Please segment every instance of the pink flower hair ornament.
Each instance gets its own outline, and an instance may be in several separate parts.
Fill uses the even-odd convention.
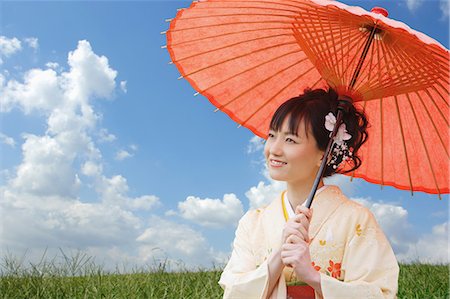
[[[352,135],[347,132],[345,123],[342,123],[339,128],[334,138],[334,142],[330,160],[327,164],[332,166],[334,169],[338,168],[341,163],[348,160],[352,158],[352,153],[347,144],[346,141],[351,139]],[[336,119],[335,115],[330,111],[325,117],[325,127],[330,133],[330,138],[334,128],[336,124]]]

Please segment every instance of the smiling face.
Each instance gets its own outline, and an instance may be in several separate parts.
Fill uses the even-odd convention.
[[[264,153],[271,178],[275,180],[284,181],[294,184],[309,184],[315,177],[320,166],[321,159],[323,155],[323,151],[319,150],[310,128],[307,128],[309,134],[306,134],[305,123],[303,120],[300,121],[296,135],[289,132],[289,116],[284,120],[280,131],[270,130],[268,136],[264,149]]]

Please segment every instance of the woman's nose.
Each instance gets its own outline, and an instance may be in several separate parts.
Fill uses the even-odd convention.
[[[269,152],[273,155],[278,156],[282,154],[282,145],[280,141],[280,138],[276,138],[270,145]]]

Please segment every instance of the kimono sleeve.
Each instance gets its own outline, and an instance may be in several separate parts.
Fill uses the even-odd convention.
[[[252,247],[252,232],[258,224],[258,218],[255,211],[248,211],[239,222],[235,237],[233,244],[233,250],[229,261],[224,269],[219,282],[220,286],[224,289],[224,298],[243,298],[247,299],[258,298],[266,298],[268,289],[268,267],[267,260],[258,265]]]
[[[324,273],[320,273],[321,277],[321,287],[324,299],[345,298],[396,298],[398,283],[399,267],[392,249],[387,239],[370,211],[364,208],[359,210],[357,220],[351,222],[350,227],[351,232],[347,240],[341,267],[342,276],[344,277],[343,281],[337,279]]]

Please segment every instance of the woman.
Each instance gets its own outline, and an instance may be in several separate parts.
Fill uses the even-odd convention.
[[[348,199],[337,186],[327,186],[320,182],[310,210],[304,206],[312,186],[334,125],[339,96],[331,90],[311,90],[282,104],[273,116],[264,152],[270,176],[275,180],[285,181],[288,189],[266,207],[249,211],[240,220],[236,233],[231,257],[222,274],[219,283],[224,289],[224,298],[396,298],[399,268],[391,246],[370,211],[359,204]],[[357,151],[367,138],[367,121],[364,113],[357,111],[353,105],[344,117],[335,140],[336,146],[328,160],[323,177],[342,172],[343,163],[350,163],[351,171],[359,167],[361,163]]]

